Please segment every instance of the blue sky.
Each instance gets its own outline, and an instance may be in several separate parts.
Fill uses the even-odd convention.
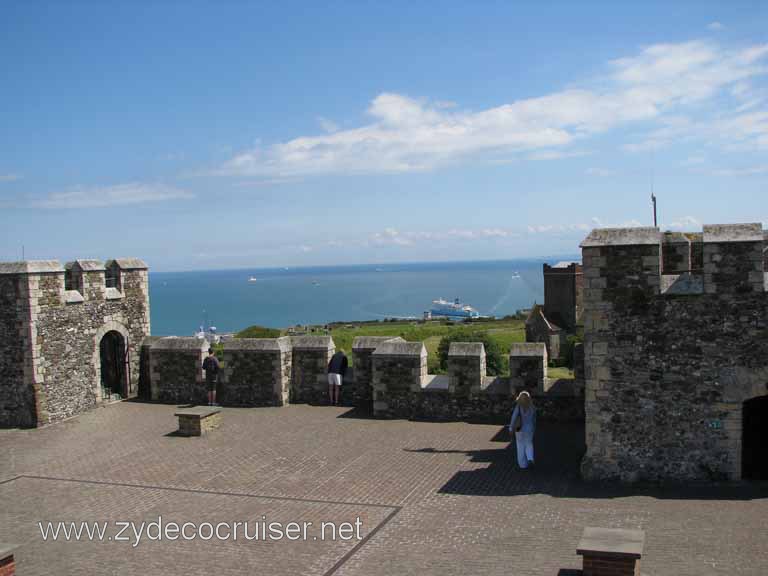
[[[663,228],[699,229],[702,223],[768,221],[768,2],[679,3],[311,2],[128,4],[3,3],[0,7],[0,194],[1,260],[19,260],[23,244],[28,258],[141,256],[156,270],[513,258],[573,253],[591,227],[650,223],[650,187],[654,184]]]

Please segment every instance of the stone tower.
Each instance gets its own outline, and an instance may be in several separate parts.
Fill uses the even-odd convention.
[[[97,260],[76,260],[63,266],[56,260],[0,263],[0,427],[33,427],[64,419],[111,400],[135,396],[138,388],[141,341],[150,333],[150,316],[147,265],[139,259],[116,259],[103,263]]]

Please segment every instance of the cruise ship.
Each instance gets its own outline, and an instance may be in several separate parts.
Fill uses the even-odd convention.
[[[457,317],[466,318],[476,318],[480,316],[478,311],[469,305],[462,304],[458,298],[451,302],[441,298],[432,302],[431,314],[437,316]]]

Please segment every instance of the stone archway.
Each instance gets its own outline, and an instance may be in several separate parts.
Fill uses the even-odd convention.
[[[113,330],[106,333],[102,338],[99,345],[101,397],[103,401],[126,398],[128,394],[127,363],[127,344],[125,338],[118,332]]]
[[[746,480],[768,480],[768,396],[759,396],[744,402],[742,410],[741,477]]]
[[[130,365],[130,345],[129,332],[125,325],[113,320],[104,324],[94,335],[94,341],[93,366],[95,370],[94,389],[95,398],[97,403],[112,401],[112,396],[106,397],[103,385],[104,381],[115,386],[115,392],[123,399],[132,395],[132,377]],[[102,355],[102,347],[112,347],[111,352],[104,352],[108,355],[104,360]],[[108,373],[104,374],[103,360],[106,364]],[[115,366],[115,362],[120,364],[119,368]],[[117,380],[114,379],[117,373]]]

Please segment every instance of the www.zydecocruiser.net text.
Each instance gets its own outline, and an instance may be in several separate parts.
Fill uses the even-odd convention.
[[[145,541],[189,541],[196,540],[277,542],[282,541],[344,541],[361,540],[363,523],[358,516],[353,522],[282,522],[270,521],[264,516],[256,520],[225,522],[184,522],[166,521],[159,515],[156,520],[138,522],[130,521],[107,521],[97,522],[75,521],[40,521],[38,526],[42,540],[46,542],[67,542],[88,541],[129,543],[134,547]]]

